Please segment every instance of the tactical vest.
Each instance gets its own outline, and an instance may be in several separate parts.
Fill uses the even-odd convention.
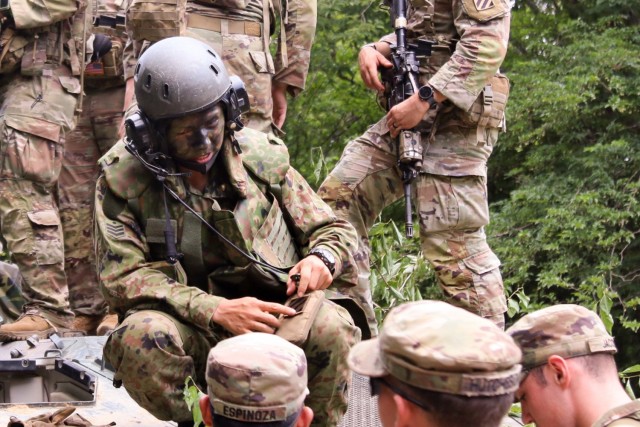
[[[81,76],[83,69],[87,40],[91,33],[91,5],[84,1],[67,0],[58,4],[41,6],[57,7],[64,11],[76,9],[74,16],[43,26],[17,28],[13,25],[2,28],[2,34],[0,40],[2,50],[0,54],[0,73],[10,73],[20,69],[21,74],[28,76],[36,76],[44,74],[48,68],[63,63],[69,66],[73,76]],[[37,14],[37,10],[33,10],[31,14]]]

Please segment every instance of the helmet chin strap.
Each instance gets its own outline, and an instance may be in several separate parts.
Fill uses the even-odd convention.
[[[198,172],[202,174],[207,174],[213,165],[219,154],[221,150],[218,150],[206,163],[202,163],[190,160],[186,160],[182,159],[174,158],[174,162],[179,165],[191,170]]]

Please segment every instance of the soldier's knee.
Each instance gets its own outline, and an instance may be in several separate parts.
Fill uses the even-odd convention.
[[[182,353],[182,341],[177,327],[173,321],[167,316],[155,311],[139,311],[128,316],[110,336],[105,346],[104,352],[107,359],[117,370],[125,369],[130,366],[140,364],[143,359],[169,357],[173,353]]]
[[[312,351],[316,350],[321,351],[331,351],[336,352],[347,351],[356,343],[360,341],[361,335],[361,331],[355,324],[352,317],[347,310],[331,301],[326,300],[321,307],[311,328],[308,341],[306,347]]]

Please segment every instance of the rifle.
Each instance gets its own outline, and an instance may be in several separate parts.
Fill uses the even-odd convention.
[[[410,44],[406,42],[407,10],[407,0],[392,0],[390,9],[392,23],[396,36],[396,45],[391,45],[391,60],[394,68],[381,70],[382,79],[391,89],[387,101],[389,109],[407,99],[419,89],[419,64],[418,57],[430,56],[434,42],[420,40],[415,44]],[[402,173],[402,178],[405,202],[405,230],[407,238],[413,237],[413,229],[411,191],[411,184],[421,170],[422,164],[423,151],[420,132],[415,129],[402,130],[396,141],[398,149],[398,165]]]

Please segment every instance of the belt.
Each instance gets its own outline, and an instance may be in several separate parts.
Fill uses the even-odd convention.
[[[251,36],[260,37],[262,34],[261,25],[259,22],[245,21],[237,21],[210,17],[194,14],[188,14],[187,19],[187,27],[208,30],[225,34],[243,34]],[[225,25],[227,27],[225,32],[224,29]]]

